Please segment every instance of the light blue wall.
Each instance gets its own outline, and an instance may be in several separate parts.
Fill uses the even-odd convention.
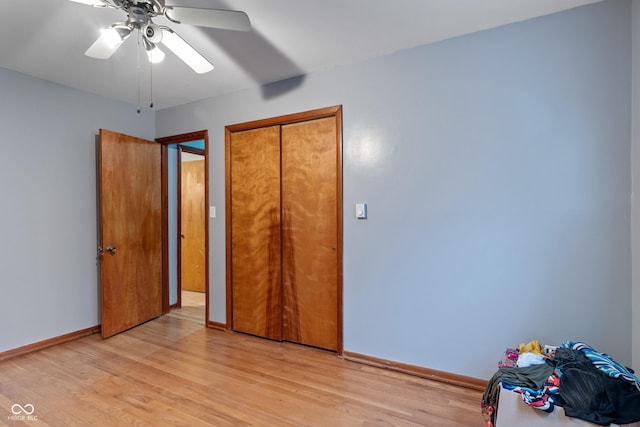
[[[147,110],[137,115],[133,106],[77,91],[0,68],[0,194],[2,198],[0,213],[0,283],[2,307],[0,311],[0,352],[94,326],[100,323],[96,257],[97,250],[96,167],[96,136],[100,127],[151,139],[155,137],[155,115]]]
[[[401,52],[364,63],[308,75],[298,86],[284,82],[261,89],[243,91],[157,112],[157,137],[209,128],[210,199],[218,209],[218,217],[210,220],[210,319],[225,321],[224,125],[340,104],[344,107],[344,350],[480,378],[490,378],[503,349],[533,339],[555,344],[567,339],[584,340],[627,364],[631,361],[630,158],[631,52],[630,1],[613,0]],[[352,215],[355,201],[368,202],[369,220],[359,221]]]
[[[200,140],[196,141],[179,144],[185,146],[199,149],[204,150],[204,140]]]
[[[632,284],[633,288],[632,297],[633,317],[632,315],[633,357],[632,364],[637,370],[640,366],[640,197],[639,193],[640,185],[640,51],[640,0],[633,0],[631,17],[632,27],[632,57],[633,61],[632,74],[633,99],[632,118],[632,170],[633,174],[632,183],[633,194],[632,199],[632,254],[633,276]]]

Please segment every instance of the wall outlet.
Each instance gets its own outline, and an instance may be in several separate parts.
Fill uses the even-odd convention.
[[[558,346],[549,345],[545,345],[544,348],[544,354],[547,355],[552,356],[556,351],[558,347]]]

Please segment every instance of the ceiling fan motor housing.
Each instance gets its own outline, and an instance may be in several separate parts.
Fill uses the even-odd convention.
[[[154,16],[161,15],[165,8],[165,0],[109,0],[116,8],[123,9],[128,12],[130,8],[135,7],[141,8],[146,10]]]
[[[127,22],[130,27],[141,30],[145,39],[154,44],[159,43],[162,39],[162,32],[159,26],[158,26],[151,21],[151,18],[157,16],[158,13],[162,13],[164,8],[164,0],[122,0],[122,8],[127,12],[128,16]]]
[[[128,21],[133,28],[141,29],[146,25],[151,22],[151,18],[159,15],[163,15],[165,10],[164,0],[112,0],[115,6],[125,11],[128,15]]]
[[[150,21],[150,17],[146,10],[142,8],[136,7],[130,7],[127,11],[128,15],[128,19],[132,26],[138,29],[142,28],[145,25]]]

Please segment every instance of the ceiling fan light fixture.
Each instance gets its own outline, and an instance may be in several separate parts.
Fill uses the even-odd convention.
[[[112,27],[100,30],[101,34],[101,38],[104,44],[111,49],[115,49],[118,45],[124,41],[124,39],[116,29]]]
[[[143,44],[149,60],[151,63],[155,64],[159,63],[163,61],[165,57],[165,53],[154,44],[143,37]]]
[[[178,6],[165,6],[165,0],[69,0],[75,2],[99,7],[118,9],[126,13],[127,17],[126,21],[113,23],[107,30],[101,30],[101,36],[85,51],[85,55],[98,59],[109,59],[134,30],[138,30],[140,36],[138,40],[139,47],[141,38],[144,42],[144,48],[148,55],[149,61],[156,63],[162,61],[166,55],[156,47],[162,43],[199,75],[213,70],[214,66],[210,62],[170,28],[166,26],[158,26],[152,20],[157,17],[163,17],[174,23],[186,22],[192,25],[240,31],[251,31],[251,23],[246,13],[239,11],[205,8],[194,8]]]
[[[163,36],[162,39],[162,43],[197,73],[201,74],[206,73],[214,69],[213,65],[185,41],[168,27],[162,27]]]
[[[110,58],[120,45],[128,38],[131,33],[131,28],[122,23],[114,23],[109,28],[100,30],[101,36],[89,47],[85,53],[87,56],[99,59],[106,59]]]
[[[159,63],[163,61],[165,57],[165,53],[157,47],[154,48],[154,49],[147,51],[148,58],[151,63],[155,64]]]

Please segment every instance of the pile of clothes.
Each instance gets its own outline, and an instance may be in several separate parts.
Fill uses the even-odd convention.
[[[567,341],[547,355],[538,341],[534,340],[527,344],[521,343],[518,349],[507,349],[497,371],[487,385],[481,401],[482,412],[488,427],[494,427],[498,405],[498,398],[501,387],[521,394],[523,400],[528,406],[548,412],[552,412],[555,406],[561,406],[567,416],[574,417],[600,425],[625,424],[640,421],[640,380],[631,369],[623,366],[606,354],[599,353],[590,346],[580,342]]]

